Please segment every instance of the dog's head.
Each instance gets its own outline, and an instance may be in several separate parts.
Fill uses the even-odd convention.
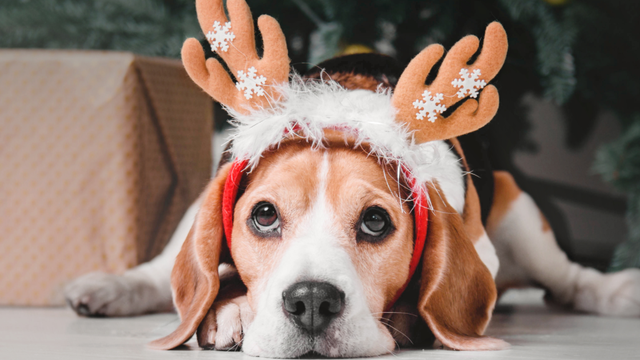
[[[275,19],[263,16],[258,21],[265,44],[264,58],[255,56],[251,15],[243,0],[227,1],[235,37],[225,50],[220,42],[216,45],[231,70],[238,73],[238,91],[215,59],[205,61],[199,43],[188,40],[183,50],[184,63],[192,79],[229,108],[238,128],[230,151],[234,160],[221,168],[204,193],[203,205],[177,259],[172,276],[172,285],[181,323],[174,333],[155,342],[156,347],[173,348],[190,339],[214,302],[219,289],[218,267],[222,257],[229,255],[245,285],[254,319],[244,333],[243,350],[252,355],[272,357],[296,357],[312,351],[330,357],[372,356],[390,352],[396,347],[385,316],[412,278],[418,295],[406,301],[414,305],[437,339],[449,347],[459,349],[490,349],[502,347],[503,342],[482,336],[497,297],[492,277],[477,255],[464,226],[465,184],[459,159],[443,140],[475,130],[489,121],[497,109],[497,91],[490,85],[483,90],[479,103],[470,98],[445,119],[440,113],[458,101],[454,79],[472,68],[481,69],[489,81],[503,63],[507,44],[501,25],[493,24],[488,27],[484,48],[473,65],[465,64],[478,48],[478,38],[466,37],[448,53],[434,82],[427,87],[423,83],[432,66],[443,56],[442,47],[431,46],[417,56],[403,73],[392,95],[393,83],[375,87],[375,91],[364,90],[380,80],[349,77],[336,81],[296,79],[289,84],[286,44]],[[227,21],[220,1],[197,0],[199,19],[205,33],[213,25],[219,28]],[[250,68],[258,83],[240,80]]]
[[[394,343],[389,333],[379,320],[397,292],[407,279],[413,244],[413,221],[408,204],[400,206],[398,195],[390,193],[383,171],[375,159],[367,157],[366,153],[335,144],[322,151],[311,149],[308,144],[292,142],[283,146],[278,151],[268,154],[256,170],[247,176],[247,185],[235,208],[231,250],[237,269],[248,290],[248,297],[256,318],[244,336],[243,350],[249,354],[279,357],[296,357],[313,350],[327,356],[366,356],[388,352],[394,348]]]

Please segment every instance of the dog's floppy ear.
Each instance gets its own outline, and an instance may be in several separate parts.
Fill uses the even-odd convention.
[[[497,296],[495,284],[489,271],[479,257],[465,230],[461,216],[449,204],[437,185],[428,185],[428,192],[432,205],[429,215],[428,233],[424,250],[420,292],[418,307],[420,313],[438,340],[447,347],[458,350],[496,350],[508,347],[507,342],[482,335],[490,320]]]
[[[194,224],[178,255],[172,272],[171,281],[175,305],[180,316],[181,322],[177,329],[170,334],[149,344],[151,348],[166,350],[174,348],[189,340],[194,333],[212,305],[220,287],[218,268],[224,241],[222,219],[222,199],[225,182],[232,164],[228,164],[218,170],[218,174],[210,183],[205,191],[202,205],[198,213]]]

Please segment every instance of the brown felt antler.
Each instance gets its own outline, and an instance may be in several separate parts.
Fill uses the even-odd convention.
[[[438,44],[428,46],[414,58],[403,72],[395,89],[392,100],[394,106],[398,111],[397,120],[407,124],[413,132],[416,143],[453,138],[479,129],[491,120],[497,111],[499,103],[498,91],[490,84],[481,92],[479,101],[468,99],[446,118],[440,115],[448,108],[468,96],[475,98],[480,90],[498,73],[504,62],[508,46],[506,34],[503,27],[498,22],[493,22],[486,29],[483,47],[474,64],[466,65],[478,48],[479,42],[477,37],[471,35],[465,37],[455,44],[445,57],[434,81],[427,87],[424,82],[432,68],[441,58],[445,49]]]
[[[278,23],[273,17],[265,15],[259,16],[258,27],[262,35],[264,47],[263,57],[259,58],[256,51],[254,33],[253,20],[250,9],[244,0],[228,0],[227,5],[230,21],[226,17],[222,0],[196,0],[196,7],[199,23],[214,51],[220,55],[236,78],[238,82],[234,83],[220,63],[212,58],[206,60],[200,43],[194,37],[186,40],[182,49],[182,60],[191,79],[216,100],[225,105],[241,113],[248,113],[251,108],[267,106],[270,101],[278,100],[279,96],[272,86],[288,82],[289,62],[286,40]]]

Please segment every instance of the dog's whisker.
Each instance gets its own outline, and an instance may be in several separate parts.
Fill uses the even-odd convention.
[[[403,312],[399,312],[389,311],[387,312],[375,312],[371,313],[374,315],[383,314],[395,314],[408,315],[412,316],[417,317],[417,315],[412,313]]]
[[[412,344],[413,344],[411,338],[398,329],[388,324],[384,325],[392,329],[399,334],[403,336]]]

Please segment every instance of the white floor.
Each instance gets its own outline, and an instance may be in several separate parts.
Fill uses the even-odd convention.
[[[146,349],[145,344],[149,341],[167,334],[177,326],[178,320],[176,314],[161,314],[130,318],[80,318],[68,309],[60,308],[18,308],[0,307],[0,360],[27,359],[192,359],[240,359],[246,356],[240,352],[199,351],[192,341],[185,349],[169,351],[157,351]],[[549,309],[542,304],[539,292],[534,297],[530,293],[510,294],[500,302],[487,334],[502,338],[511,343],[512,349],[498,352],[458,352],[442,350],[402,350],[380,359],[605,359],[609,360],[630,359],[640,359],[640,319],[606,318]]]

